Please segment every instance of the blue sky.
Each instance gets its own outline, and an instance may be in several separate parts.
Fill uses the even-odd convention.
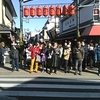
[[[36,27],[37,28],[42,29],[42,28],[44,25],[47,19],[45,18],[40,18],[36,19],[32,18],[34,19],[29,19],[29,23],[25,23],[27,22],[23,21],[23,32],[25,29],[29,29],[30,31],[34,31]],[[37,4],[35,5],[40,4],[38,5],[45,4],[54,4],[58,3],[56,4],[60,3],[58,4],[63,3],[70,3],[73,1],[71,0],[32,0],[34,1],[29,1],[29,2],[22,4],[25,5],[33,5]],[[17,15],[16,19],[15,17],[14,19],[16,23],[16,27],[18,27],[19,29],[20,25],[20,15],[19,4],[19,0],[12,0],[12,2],[16,11]]]

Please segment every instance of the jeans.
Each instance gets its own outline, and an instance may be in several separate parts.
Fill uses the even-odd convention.
[[[17,57],[16,59],[12,59],[12,70],[15,70],[15,67],[17,71],[19,68],[19,59]]]
[[[69,72],[70,69],[68,65],[68,60],[64,60],[65,64],[65,72]]]
[[[98,61],[97,64],[98,70],[98,74],[100,74],[100,61]]]
[[[82,65],[83,59],[76,59],[75,62],[75,73],[79,72],[78,71],[78,69],[81,74],[82,70]]]

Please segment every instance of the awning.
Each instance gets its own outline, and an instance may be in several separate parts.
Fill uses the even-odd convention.
[[[100,36],[100,26],[90,26],[86,28],[81,35],[82,36]]]
[[[9,33],[10,35],[11,31],[0,31],[0,33]]]

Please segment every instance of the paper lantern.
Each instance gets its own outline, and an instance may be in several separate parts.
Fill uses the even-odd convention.
[[[64,4],[63,9],[62,15],[67,16],[69,15],[68,8],[69,7],[65,5]]]
[[[27,17],[29,16],[29,8],[25,7],[24,10],[24,16]]]
[[[60,6],[56,6],[56,16],[61,16],[61,7]]]
[[[43,16],[48,16],[48,8],[49,7],[45,6],[43,8]]]
[[[42,9],[39,5],[37,8],[37,15],[38,17],[42,16]]]
[[[50,16],[54,16],[55,14],[55,10],[54,6],[50,6],[49,9],[49,14]]]
[[[75,7],[76,6],[72,5],[70,6],[69,7],[69,15],[75,15],[76,14]]]
[[[36,15],[36,11],[34,7],[31,7],[30,10],[30,16],[33,17]]]

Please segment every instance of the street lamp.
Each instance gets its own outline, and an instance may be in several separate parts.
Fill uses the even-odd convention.
[[[20,45],[23,45],[22,36],[23,38],[23,8],[22,3],[25,3],[33,0],[19,0],[20,6]]]

